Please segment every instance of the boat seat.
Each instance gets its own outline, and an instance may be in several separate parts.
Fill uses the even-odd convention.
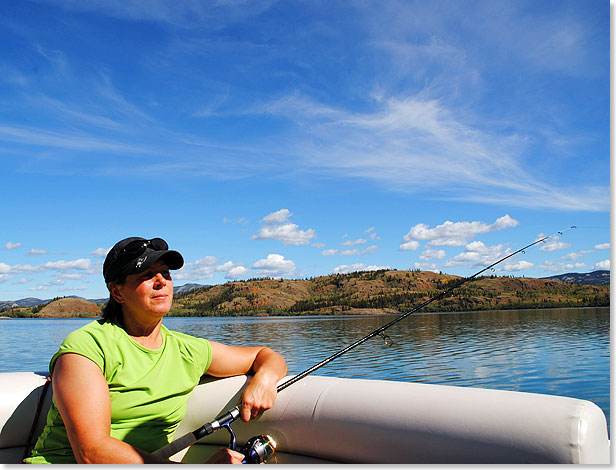
[[[274,407],[249,424],[238,421],[233,424],[239,445],[254,435],[269,434],[277,443],[277,450],[267,463],[580,463],[610,464],[610,445],[605,417],[601,409],[589,401],[540,394],[438,385],[312,376],[308,376],[280,393]],[[0,464],[20,463],[45,379],[44,374],[20,373],[0,373],[0,388],[3,398],[0,408]],[[235,405],[249,377],[239,376],[223,379],[203,378],[189,399],[187,415],[176,432],[178,437],[203,425]],[[173,460],[189,463],[201,463],[219,448],[228,444],[229,434],[224,430],[220,430],[173,456]],[[51,400],[51,387],[47,393],[33,442],[42,430]]]

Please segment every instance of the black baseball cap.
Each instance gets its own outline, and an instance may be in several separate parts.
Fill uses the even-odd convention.
[[[182,255],[178,251],[169,250],[167,242],[161,238],[154,238],[149,240],[141,237],[130,237],[122,240],[115,244],[106,256],[103,266],[103,275],[106,283],[117,281],[124,278],[126,275],[139,273],[145,271],[157,261],[163,257],[170,269],[179,269],[183,266],[184,262]]]

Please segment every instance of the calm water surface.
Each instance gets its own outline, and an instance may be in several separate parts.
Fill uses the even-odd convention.
[[[415,314],[386,331],[395,343],[388,348],[379,337],[372,339],[322,368],[316,374],[352,378],[381,379],[532,392],[566,396],[590,400],[602,408],[609,422],[610,406],[610,308],[586,308],[435,314]],[[396,317],[384,316],[186,318],[167,318],[163,321],[168,328],[196,336],[234,345],[266,345],[283,354],[288,364],[289,374],[299,373]],[[49,320],[11,319],[0,321],[0,372],[19,371],[46,371],[49,360],[67,334],[92,320],[76,319]]]

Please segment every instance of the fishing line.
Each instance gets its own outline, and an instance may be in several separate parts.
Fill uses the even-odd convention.
[[[289,379],[277,387],[277,392],[281,391],[363,343],[376,336],[381,336],[387,346],[394,344],[389,336],[383,332],[387,329],[428,305],[444,297],[462,285],[477,277],[486,271],[491,270],[497,265],[519,253],[525,253],[527,249],[540,243],[545,243],[550,238],[562,235],[577,226],[572,226],[566,229],[559,231],[549,236],[545,236],[503,257],[497,261],[482,269],[471,276],[460,279],[452,285],[438,294],[391,321],[311,367]],[[227,429],[231,434],[233,444],[235,437],[230,425],[240,414],[239,404],[216,419],[193,431],[188,433],[154,452],[157,456],[168,458],[183,449],[192,445],[202,438],[221,428]]]

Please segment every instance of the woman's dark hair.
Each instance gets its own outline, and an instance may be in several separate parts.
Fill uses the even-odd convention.
[[[102,309],[102,316],[103,320],[116,324],[121,325],[123,319],[122,310],[122,306],[110,295],[109,299]]]
[[[102,316],[103,320],[119,325],[123,325],[123,318],[122,305],[116,301],[110,293],[109,299],[103,307],[102,310]],[[122,284],[126,279],[121,279],[113,284]]]

